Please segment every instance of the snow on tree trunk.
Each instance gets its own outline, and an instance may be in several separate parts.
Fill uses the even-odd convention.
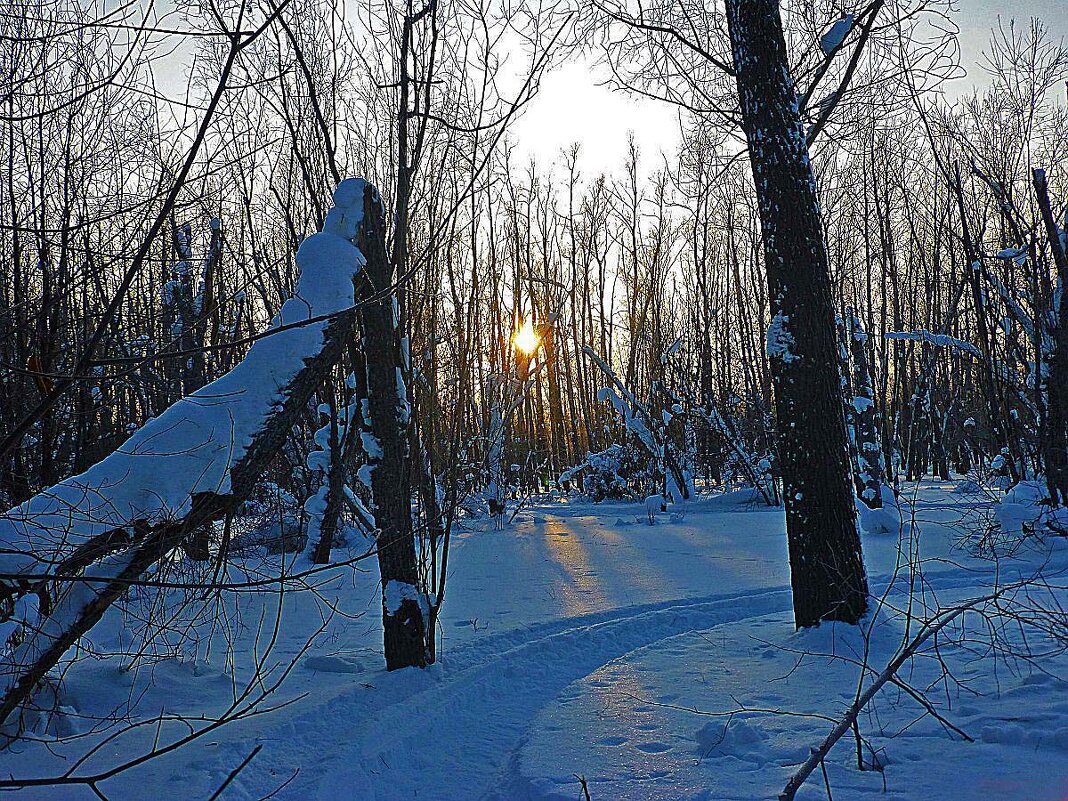
[[[506,500],[507,479],[503,456],[505,441],[507,434],[507,422],[514,410],[514,398],[510,393],[502,404],[507,406],[507,411],[502,411],[501,404],[496,403],[492,406],[486,435],[487,445],[486,468],[488,478],[485,493],[489,513],[494,519],[496,530],[503,529]],[[505,378],[506,386],[509,379]]]
[[[379,196],[369,188],[364,207],[365,221],[358,244],[367,258],[361,290],[361,335],[366,368],[367,399],[363,411],[366,428],[362,438],[369,462],[365,469],[372,496],[372,510],[377,528],[377,552],[383,589],[383,621],[385,657],[388,670],[414,666],[423,667],[428,663],[428,603],[420,585],[416,545],[412,523],[410,481],[410,454],[408,442],[409,407],[403,373],[403,357],[393,280],[393,266],[386,254],[384,214]]]
[[[315,493],[304,502],[303,509],[307,519],[308,541],[314,543],[311,556],[314,563],[325,564],[329,562],[331,551],[338,531],[341,508],[345,498],[344,444],[348,425],[357,410],[348,406],[339,412],[334,391],[328,390],[330,402],[321,404],[318,411],[327,417],[326,423],[315,432],[314,441],[319,447],[308,455],[306,463],[309,469],[318,475],[319,485]]]
[[[844,412],[852,476],[858,497],[862,494],[862,488],[859,477],[860,471],[860,457],[857,439],[857,407],[851,402],[853,395],[851,386],[850,351],[845,316],[835,315],[836,332],[838,343],[841,396],[844,402]]]
[[[852,356],[853,378],[853,397],[850,403],[853,413],[853,422],[856,441],[858,464],[856,475],[858,495],[870,509],[882,508],[883,464],[878,422],[874,400],[875,396],[868,361],[866,345],[868,337],[859,318],[853,309],[849,308],[846,313],[847,337]]]
[[[790,72],[777,0],[727,0],[726,10],[744,130],[747,137],[761,221],[772,318],[768,341],[776,403],[780,466],[784,490],[796,626],[811,626],[828,619],[856,622],[867,608],[867,586],[852,490],[840,387],[828,263],[815,182],[798,107],[796,89]]]
[[[6,723],[65,653],[146,570],[180,546],[192,532],[231,511],[246,498],[265,469],[283,447],[295,422],[340,357],[355,327],[354,280],[366,261],[353,242],[363,222],[364,194],[375,192],[359,178],[339,184],[322,233],[310,236],[301,244],[296,259],[301,274],[293,296],[283,305],[271,326],[277,331],[254,342],[245,358],[229,373],[175,404],[134,432],[123,447],[82,474],[63,481],[0,517],[0,573],[9,577],[2,584],[9,610],[19,596],[51,587],[60,574],[55,602],[28,626],[26,638],[0,661],[0,724]],[[76,581],[82,570],[93,576],[93,581]]]

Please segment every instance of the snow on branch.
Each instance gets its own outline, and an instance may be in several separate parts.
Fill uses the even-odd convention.
[[[1038,318],[1038,327],[1036,331],[1035,322],[1000,279],[984,266],[980,264],[981,274],[994,289],[1006,305],[1012,317],[1024,330],[1030,340],[1038,344],[1042,349],[1044,353],[1050,353],[1053,347],[1054,325],[1053,320],[1041,315]],[[997,254],[997,258],[1017,258],[1022,254],[1022,249],[1004,250]]]
[[[953,348],[969,354],[977,358],[981,357],[980,351],[972,344],[945,334],[936,334],[923,329],[906,332],[888,332],[884,335],[886,339],[921,341],[937,346]]]
[[[848,34],[852,30],[855,20],[854,15],[848,14],[835,22],[820,38],[820,46],[822,51],[828,56],[833,55],[842,44]]]
[[[609,365],[588,346],[584,346],[583,351],[612,382],[614,387],[606,387],[598,392],[598,399],[602,401],[610,401],[623,420],[625,427],[633,433],[652,456],[662,458],[664,454],[664,448],[660,438],[654,433],[653,418],[649,412],[623,383]]]
[[[231,469],[240,461],[266,422],[284,403],[283,391],[321,349],[330,319],[285,329],[255,341],[245,358],[229,373],[177,402],[136,431],[118,450],[80,475],[62,481],[0,517],[0,575],[45,573],[99,538],[133,528],[133,524],[150,525],[181,518],[191,509],[196,494],[228,495],[231,490]],[[354,306],[354,278],[366,263],[363,255],[352,241],[363,218],[364,180],[351,178],[339,185],[322,231],[303,240],[296,257],[300,275],[293,297],[285,302],[270,326],[275,329],[342,312]]]

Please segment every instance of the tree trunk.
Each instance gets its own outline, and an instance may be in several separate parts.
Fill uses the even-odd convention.
[[[330,407],[330,419],[326,425],[327,447],[328,456],[325,475],[317,492],[323,502],[321,513],[314,521],[318,529],[318,538],[311,555],[314,564],[327,564],[338,532],[346,478],[345,465],[345,445],[348,439],[348,427],[353,425],[351,406],[346,408],[346,414],[343,423],[339,418],[337,395],[332,388],[328,388]]]
[[[767,337],[776,403],[780,463],[784,489],[795,620],[797,627],[811,626],[828,619],[856,622],[867,608],[867,586],[852,491],[836,347],[828,261],[814,175],[810,163],[793,80],[790,75],[777,0],[727,0],[726,9],[744,129],[747,137],[761,220],[772,321]]]
[[[409,409],[402,373],[401,341],[392,286],[394,271],[386,253],[383,209],[377,192],[368,186],[364,201],[364,223],[358,245],[368,261],[362,274],[361,328],[366,367],[368,401],[363,415],[370,430],[364,433],[377,534],[377,551],[383,590],[384,651],[388,670],[414,666],[424,667],[428,662],[425,598],[420,587],[416,548],[411,516],[410,457],[407,432]]]
[[[847,312],[848,338],[852,356],[854,373],[852,406],[855,411],[855,426],[859,459],[858,486],[858,495],[870,509],[882,508],[882,487],[883,479],[882,448],[879,438],[879,428],[875,404],[874,389],[869,368],[866,344],[868,338],[857,315],[851,307]]]
[[[1068,505],[1068,299],[1064,298],[1068,290],[1068,259],[1050,203],[1044,169],[1034,169],[1033,183],[1057,272],[1061,296],[1053,295],[1053,309],[1055,320],[1052,348],[1047,358],[1048,374],[1046,379],[1047,399],[1046,423],[1040,437],[1048,491],[1054,504]]]

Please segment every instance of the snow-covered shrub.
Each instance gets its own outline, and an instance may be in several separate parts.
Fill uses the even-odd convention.
[[[700,415],[713,442],[717,447],[715,453],[706,453],[705,459],[709,466],[715,468],[724,487],[731,487],[740,483],[755,488],[767,505],[778,505],[779,496],[776,480],[778,473],[770,435],[771,427],[770,415],[760,402],[748,403],[736,395],[730,395],[721,409],[711,404],[700,410]]]
[[[1019,482],[1006,492],[1004,496],[995,504],[994,514],[1002,532],[1007,535],[1024,535],[1051,531],[1063,535],[1068,534],[1068,511],[1062,507],[1053,508],[1045,482],[1041,480],[1025,480]]]
[[[647,455],[637,447],[613,444],[601,452],[589,453],[583,462],[562,472],[557,483],[566,490],[575,482],[579,483],[582,493],[595,503],[608,499],[630,499],[639,496],[634,487],[643,487],[649,484],[653,476]]]

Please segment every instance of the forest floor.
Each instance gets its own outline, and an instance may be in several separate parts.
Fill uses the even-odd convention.
[[[864,535],[864,550],[874,599],[882,599],[860,627],[826,625],[800,633],[793,631],[783,514],[742,492],[690,502],[646,525],[639,505],[546,500],[523,510],[504,532],[476,520],[456,535],[440,633],[440,661],[430,669],[387,673],[382,669],[375,571],[319,580],[316,593],[256,591],[226,596],[220,604],[235,652],[219,650],[224,632],[200,620],[197,640],[128,671],[118,657],[82,660],[66,673],[64,702],[74,731],[81,716],[123,709],[136,698],[135,719],[165,712],[190,716],[218,714],[251,679],[255,654],[265,654],[264,667],[292,671],[265,703],[281,708],[222,727],[191,745],[99,784],[110,799],[207,798],[258,744],[264,747],[219,797],[244,801],[268,796],[305,801],[412,799],[583,799],[582,776],[591,799],[772,799],[854,699],[865,659],[868,679],[889,661],[921,617],[1037,573],[1063,589],[1068,568],[1068,542],[1051,536],[977,551],[968,536],[989,516],[991,500],[959,491],[957,483],[926,482],[907,491],[913,523],[899,535]],[[911,661],[901,675],[928,699],[929,711],[903,687],[888,687],[859,719],[864,761],[883,769],[858,771],[855,739],[847,735],[796,796],[800,799],[1068,799],[1068,659],[1040,634],[1025,632],[1033,659],[992,656],[989,641],[1020,647],[1022,631],[1004,621],[967,616],[940,636],[939,653]],[[31,744],[0,754],[0,772],[22,777],[58,772],[99,733],[70,742]],[[78,770],[84,773],[137,750],[155,736],[155,727],[120,737]],[[120,651],[125,634],[117,614],[92,633],[95,645]],[[84,786],[23,791],[33,799],[93,798]],[[1045,602],[1068,606],[1068,593],[1046,587]],[[279,565],[260,555],[251,573]],[[975,742],[940,723],[933,710]],[[168,723],[162,741],[179,731]]]

